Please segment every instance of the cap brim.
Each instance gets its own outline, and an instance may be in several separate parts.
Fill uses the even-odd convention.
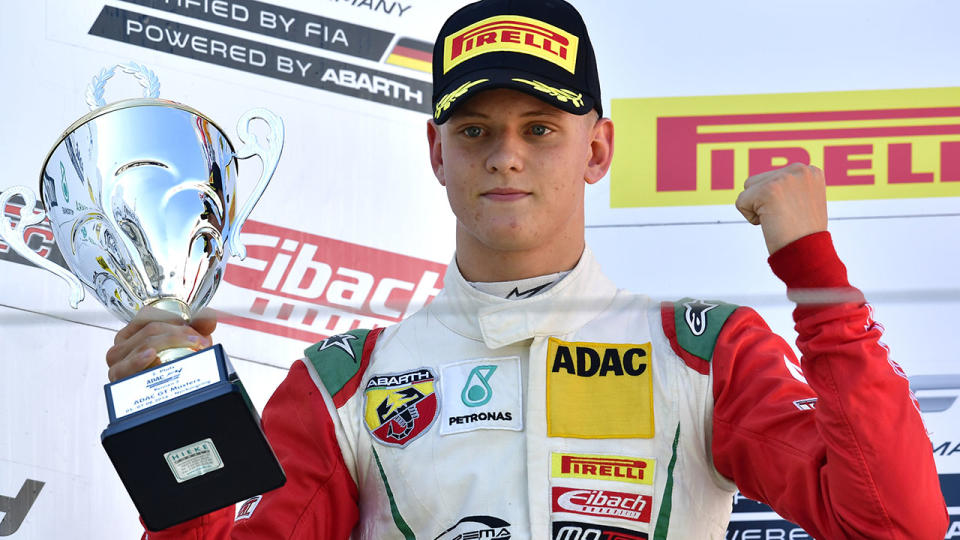
[[[528,94],[564,111],[579,115],[585,114],[594,109],[595,103],[593,98],[580,92],[574,91],[546,78],[519,70],[512,69],[508,72],[500,67],[470,72],[452,81],[444,90],[434,106],[434,121],[438,124],[444,124],[457,108],[471,97],[482,91],[499,88],[509,88]]]

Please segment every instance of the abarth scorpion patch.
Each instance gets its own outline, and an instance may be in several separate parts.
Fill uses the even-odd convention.
[[[404,447],[428,430],[434,423],[438,415],[438,401],[435,375],[429,368],[421,368],[407,372],[379,375],[374,375],[367,383],[364,390],[364,418],[367,429],[376,440],[389,446]]]

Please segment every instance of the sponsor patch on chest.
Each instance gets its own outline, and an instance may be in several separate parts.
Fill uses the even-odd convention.
[[[552,512],[563,512],[591,516],[617,519],[639,523],[649,523],[651,515],[652,497],[647,495],[600,489],[580,489],[565,487],[552,487]]]
[[[519,357],[509,357],[473,359],[443,366],[441,370],[442,403],[440,433],[446,435],[484,429],[523,430],[520,363]]]
[[[647,533],[623,528],[572,521],[553,521],[552,526],[552,540],[645,540],[649,538]]]
[[[556,478],[572,478],[621,482],[652,485],[655,472],[655,460],[612,455],[557,453],[551,453],[551,477]]]
[[[581,342],[567,342],[550,337],[547,354],[547,380],[546,399],[548,436],[555,437],[594,438],[652,438],[654,433],[652,366],[652,344],[616,344]]]
[[[404,447],[421,435],[434,423],[438,414],[438,401],[436,387],[436,375],[428,368],[421,368],[405,372],[373,375],[368,381],[364,389],[364,423],[374,439],[386,445]]]
[[[475,515],[460,519],[456,524],[439,535],[435,540],[510,540],[512,536],[510,523],[498,517],[481,515]]]

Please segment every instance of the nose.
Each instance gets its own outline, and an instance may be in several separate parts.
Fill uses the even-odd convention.
[[[486,168],[489,173],[518,172],[523,171],[523,142],[520,137],[515,134],[509,133],[505,133],[497,137],[486,160]]]

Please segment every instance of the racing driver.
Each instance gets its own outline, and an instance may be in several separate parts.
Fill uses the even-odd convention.
[[[456,254],[447,271],[442,292],[427,307],[395,326],[336,335],[307,349],[263,410],[263,427],[289,478],[282,488],[162,531],[144,533],[149,539],[538,539],[573,540],[618,539],[724,539],[735,491],[765,503],[818,539],[943,539],[948,519],[928,437],[903,372],[891,361],[863,295],[850,285],[827,230],[824,174],[815,167],[797,164],[748,178],[736,204],[749,223],[761,226],[773,272],[783,281],[792,300],[801,361],[751,308],[691,297],[662,303],[619,289],[605,276],[584,241],[584,189],[606,175],[614,150],[613,121],[604,117],[594,51],[579,12],[562,0],[483,0],[455,12],[441,28],[433,53],[433,116],[426,125],[430,163],[456,217]],[[153,362],[157,349],[209,346],[216,320],[202,316],[186,326],[170,322],[148,308],[119,333],[106,356],[111,380],[133,374]]]

